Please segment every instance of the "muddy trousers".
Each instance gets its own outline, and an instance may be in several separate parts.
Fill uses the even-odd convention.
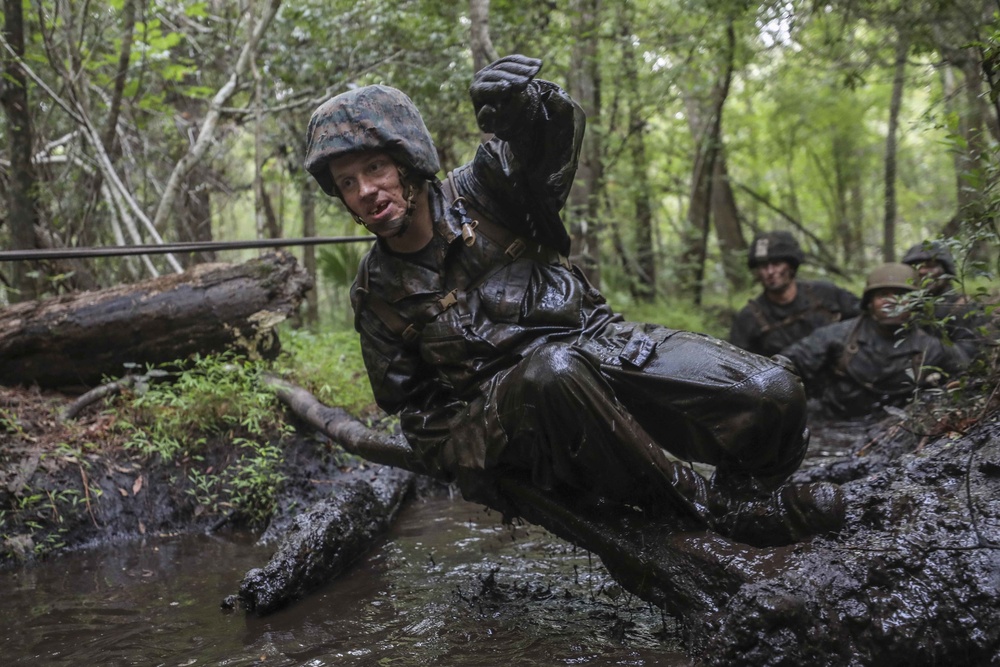
[[[498,418],[508,440],[500,465],[518,469],[541,489],[565,488],[623,502],[655,507],[664,502],[687,505],[700,494],[678,493],[689,488],[696,473],[672,457],[711,464],[728,473],[751,475],[773,488],[798,467],[805,453],[805,396],[800,383],[790,372],[766,359],[740,351],[726,343],[695,334],[676,332],[657,342],[656,352],[640,369],[605,358],[577,344],[550,343],[537,348],[506,373],[495,386]],[[686,507],[701,516],[705,507]]]

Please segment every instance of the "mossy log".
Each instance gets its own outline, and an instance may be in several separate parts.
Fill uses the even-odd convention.
[[[760,665],[993,664],[1000,652],[1000,413],[994,413],[965,432],[921,440],[921,446],[843,484],[848,503],[847,525],[839,535],[778,548],[752,548],[707,531],[683,531],[671,518],[654,520],[621,506],[576,506],[572,500],[542,493],[517,480],[500,480],[507,512],[513,504],[520,516],[597,555],[623,588],[683,619],[691,657],[705,665]],[[302,389],[279,381],[279,396],[309,423],[362,457],[370,447],[379,455],[406,446],[402,439],[370,430],[340,409],[324,406]],[[879,449],[879,441],[868,438],[857,446],[868,454]],[[890,429],[882,431],[887,440],[902,432]]]
[[[266,358],[277,354],[280,348],[274,328],[297,309],[312,283],[308,275],[288,252],[275,252],[241,264],[200,264],[185,272],[133,284],[16,304],[0,310],[0,383],[10,386],[39,386],[45,388],[88,387],[101,383],[107,377],[121,377],[129,370],[188,358],[195,353],[212,353],[235,347]]]

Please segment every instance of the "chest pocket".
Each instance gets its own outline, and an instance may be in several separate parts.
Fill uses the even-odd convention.
[[[479,289],[484,309],[490,320],[498,322],[517,323],[521,321],[533,273],[533,265],[528,262],[515,262],[507,265],[488,279]]]

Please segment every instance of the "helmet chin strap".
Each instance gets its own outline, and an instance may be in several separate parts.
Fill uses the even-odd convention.
[[[412,183],[408,183],[405,197],[407,205],[406,211],[396,218],[382,222],[369,224],[364,222],[361,216],[351,211],[352,216],[356,222],[366,227],[372,233],[384,238],[394,238],[403,235],[409,227],[412,221],[413,214],[416,208],[416,199],[417,189]],[[407,172],[400,167],[400,178],[405,178]]]

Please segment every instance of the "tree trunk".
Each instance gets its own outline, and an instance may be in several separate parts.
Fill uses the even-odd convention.
[[[710,221],[712,189],[712,175],[717,149],[715,145],[718,137],[714,132],[715,123],[710,123],[707,128],[710,133],[699,138],[692,169],[689,205],[687,217],[687,225],[682,236],[683,250],[678,269],[678,281],[681,294],[693,296],[694,303],[700,305],[702,292],[701,284],[707,252],[707,232]]]
[[[740,290],[746,287],[750,277],[746,269],[746,255],[748,248],[747,243],[743,236],[740,221],[740,214],[729,178],[725,148],[721,147],[714,166],[711,205],[715,231],[720,251],[723,268],[728,282],[733,289]]]
[[[595,287],[601,287],[600,263],[599,200],[603,177],[602,144],[597,128],[600,122],[601,110],[599,44],[600,0],[572,0],[571,9],[576,37],[573,52],[573,66],[569,76],[568,91],[586,113],[588,128],[584,137],[576,177],[570,194],[568,211],[572,243],[571,258],[584,272]]]
[[[181,193],[186,178],[194,168],[204,157],[215,140],[216,129],[221,118],[224,105],[236,94],[240,81],[245,75],[251,63],[256,57],[259,44],[279,9],[282,0],[267,0],[263,5],[261,15],[252,22],[253,29],[249,32],[231,69],[229,78],[210,100],[207,112],[201,122],[192,145],[176,164],[168,180],[151,225],[155,229],[164,229],[167,218],[173,214],[176,200]]]
[[[303,248],[303,266],[313,287],[306,294],[306,305],[303,315],[303,320],[307,327],[314,327],[319,324],[318,301],[318,284],[316,253],[315,247],[310,245]],[[299,192],[300,209],[302,217],[302,234],[304,238],[310,238],[316,236],[316,188],[314,180],[310,179],[303,179]]]
[[[707,105],[707,113],[700,113],[700,109],[694,110],[702,104],[688,97],[689,115],[689,124],[696,141],[696,152],[692,169],[691,194],[687,220],[688,224],[683,237],[683,248],[678,275],[678,281],[683,293],[693,295],[695,304],[700,306],[702,298],[702,286],[707,255],[707,245],[713,196],[715,164],[722,152],[722,113],[729,91],[733,70],[735,54],[735,33],[731,19],[726,29],[728,47],[723,68],[712,90]]]
[[[984,182],[981,159],[985,153],[984,145],[985,133],[981,102],[979,98],[981,86],[978,59],[956,56],[959,60],[956,66],[963,74],[964,80],[960,90],[953,90],[954,93],[964,93],[964,98],[956,94],[953,111],[959,118],[959,133],[963,140],[960,149],[955,151],[956,187],[957,208],[955,217],[941,229],[943,234],[949,236],[957,235],[963,222],[976,219],[981,212],[984,197],[982,186]],[[963,50],[962,54],[969,56]]]
[[[183,242],[209,242],[213,240],[210,190],[203,186],[211,172],[208,165],[198,164],[192,170],[181,187],[181,200],[176,216],[177,240]],[[214,262],[217,254],[210,249],[196,253],[179,256],[179,260],[186,268],[198,263]]]
[[[657,292],[656,277],[656,248],[653,234],[652,193],[648,175],[648,162],[645,143],[646,123],[643,113],[641,86],[635,60],[636,54],[632,42],[633,28],[631,7],[621,13],[620,39],[622,48],[622,60],[626,84],[625,88],[632,92],[632,100],[629,106],[629,137],[631,145],[633,183],[630,189],[634,204],[634,243],[638,273],[632,276],[632,293],[640,301],[651,302],[655,300]]]
[[[473,57],[474,72],[477,72],[490,63],[497,60],[499,56],[491,41],[489,29],[489,22],[490,0],[469,0],[470,33],[470,47]]]
[[[389,528],[412,485],[414,476],[409,472],[383,466],[354,477],[352,482],[344,484],[336,493],[297,514],[275,553],[264,567],[249,570],[241,580],[238,598],[244,607],[259,616],[267,615],[301,598],[328,580],[342,573],[370,549],[373,541]]]
[[[23,3],[19,0],[4,0],[4,36],[17,58],[13,57],[3,50],[2,60],[4,81],[0,86],[0,99],[7,117],[8,145],[11,163],[7,222],[12,249],[30,249],[36,246],[34,229],[38,219],[34,192],[37,187],[31,160],[33,137],[27,87],[27,77],[17,60],[24,57]],[[33,267],[25,262],[16,262],[12,268],[10,283],[9,300],[13,302],[35,299],[39,292],[39,286],[31,274]]]
[[[267,358],[276,355],[280,348],[275,327],[297,308],[306,290],[311,286],[305,273],[288,253],[274,253],[241,265],[202,264],[182,274],[163,277],[137,284],[19,304],[0,311],[0,384],[51,387],[87,386],[100,383],[103,378],[124,376],[132,363],[142,367],[184,359],[194,353],[212,353],[235,347]]]
[[[897,28],[897,37],[895,67],[890,105],[886,142],[885,165],[885,213],[883,225],[883,242],[882,253],[884,262],[895,262],[895,239],[897,203],[896,198],[896,184],[897,138],[899,118],[904,90],[906,62],[909,49],[909,39],[902,28]]]
[[[690,654],[708,665],[849,664],[990,664],[1000,647],[1000,470],[1000,425],[995,407],[957,440],[949,433],[928,438],[889,423],[861,431],[850,454],[823,466],[800,470],[799,476],[842,481],[849,508],[847,524],[838,537],[773,548],[753,548],[704,530],[693,530],[674,516],[651,517],[629,507],[574,504],[573,499],[538,490],[515,478],[498,479],[507,512],[513,506],[520,516],[599,556],[609,571],[625,589],[683,619]],[[354,453],[383,463],[406,460],[409,448],[404,438],[373,431],[338,408],[327,408],[298,387],[278,380],[278,396],[307,422]]]

